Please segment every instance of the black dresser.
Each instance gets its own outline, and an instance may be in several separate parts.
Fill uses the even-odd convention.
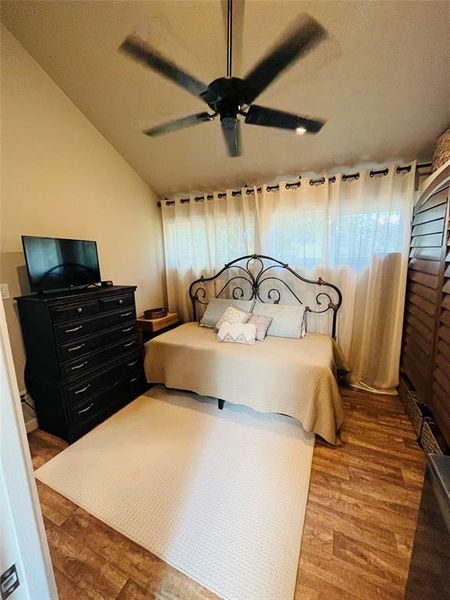
[[[137,329],[134,293],[136,288],[132,286],[115,286],[108,288],[89,288],[85,290],[31,295],[17,298],[27,358],[25,377],[27,388],[34,402],[40,428],[71,443],[139,395],[148,388],[143,367],[143,345]]]

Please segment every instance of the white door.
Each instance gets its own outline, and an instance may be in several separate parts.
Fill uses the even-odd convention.
[[[58,598],[41,514],[22,414],[5,317],[3,302],[0,301],[0,576],[14,564],[16,569],[19,585],[8,598],[12,600],[52,600]],[[3,594],[9,584],[14,582],[15,578],[13,573],[7,582],[3,582]]]

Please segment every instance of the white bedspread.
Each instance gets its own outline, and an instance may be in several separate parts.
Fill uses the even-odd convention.
[[[333,342],[329,336],[308,333],[303,339],[291,339],[268,336],[264,341],[252,345],[219,343],[213,330],[201,327],[196,322],[186,324],[159,336],[145,344],[145,369],[148,383],[161,383],[170,388],[188,390],[206,396],[222,399],[230,403],[247,405],[259,411],[287,414],[299,420],[306,431],[313,431],[332,444],[339,444],[338,432],[343,420],[343,406],[334,374],[335,368]]]

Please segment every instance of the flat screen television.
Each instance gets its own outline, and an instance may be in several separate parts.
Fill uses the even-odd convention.
[[[29,236],[22,236],[22,240],[31,290],[38,291],[64,289],[97,283],[101,280],[96,242],[92,241]]]

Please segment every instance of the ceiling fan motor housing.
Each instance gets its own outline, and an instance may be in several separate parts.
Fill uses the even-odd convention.
[[[228,119],[236,119],[237,115],[241,108],[245,103],[245,95],[244,91],[246,86],[244,80],[236,77],[223,77],[215,80],[208,85],[208,89],[202,97],[207,102],[211,109],[220,114],[221,121]]]

